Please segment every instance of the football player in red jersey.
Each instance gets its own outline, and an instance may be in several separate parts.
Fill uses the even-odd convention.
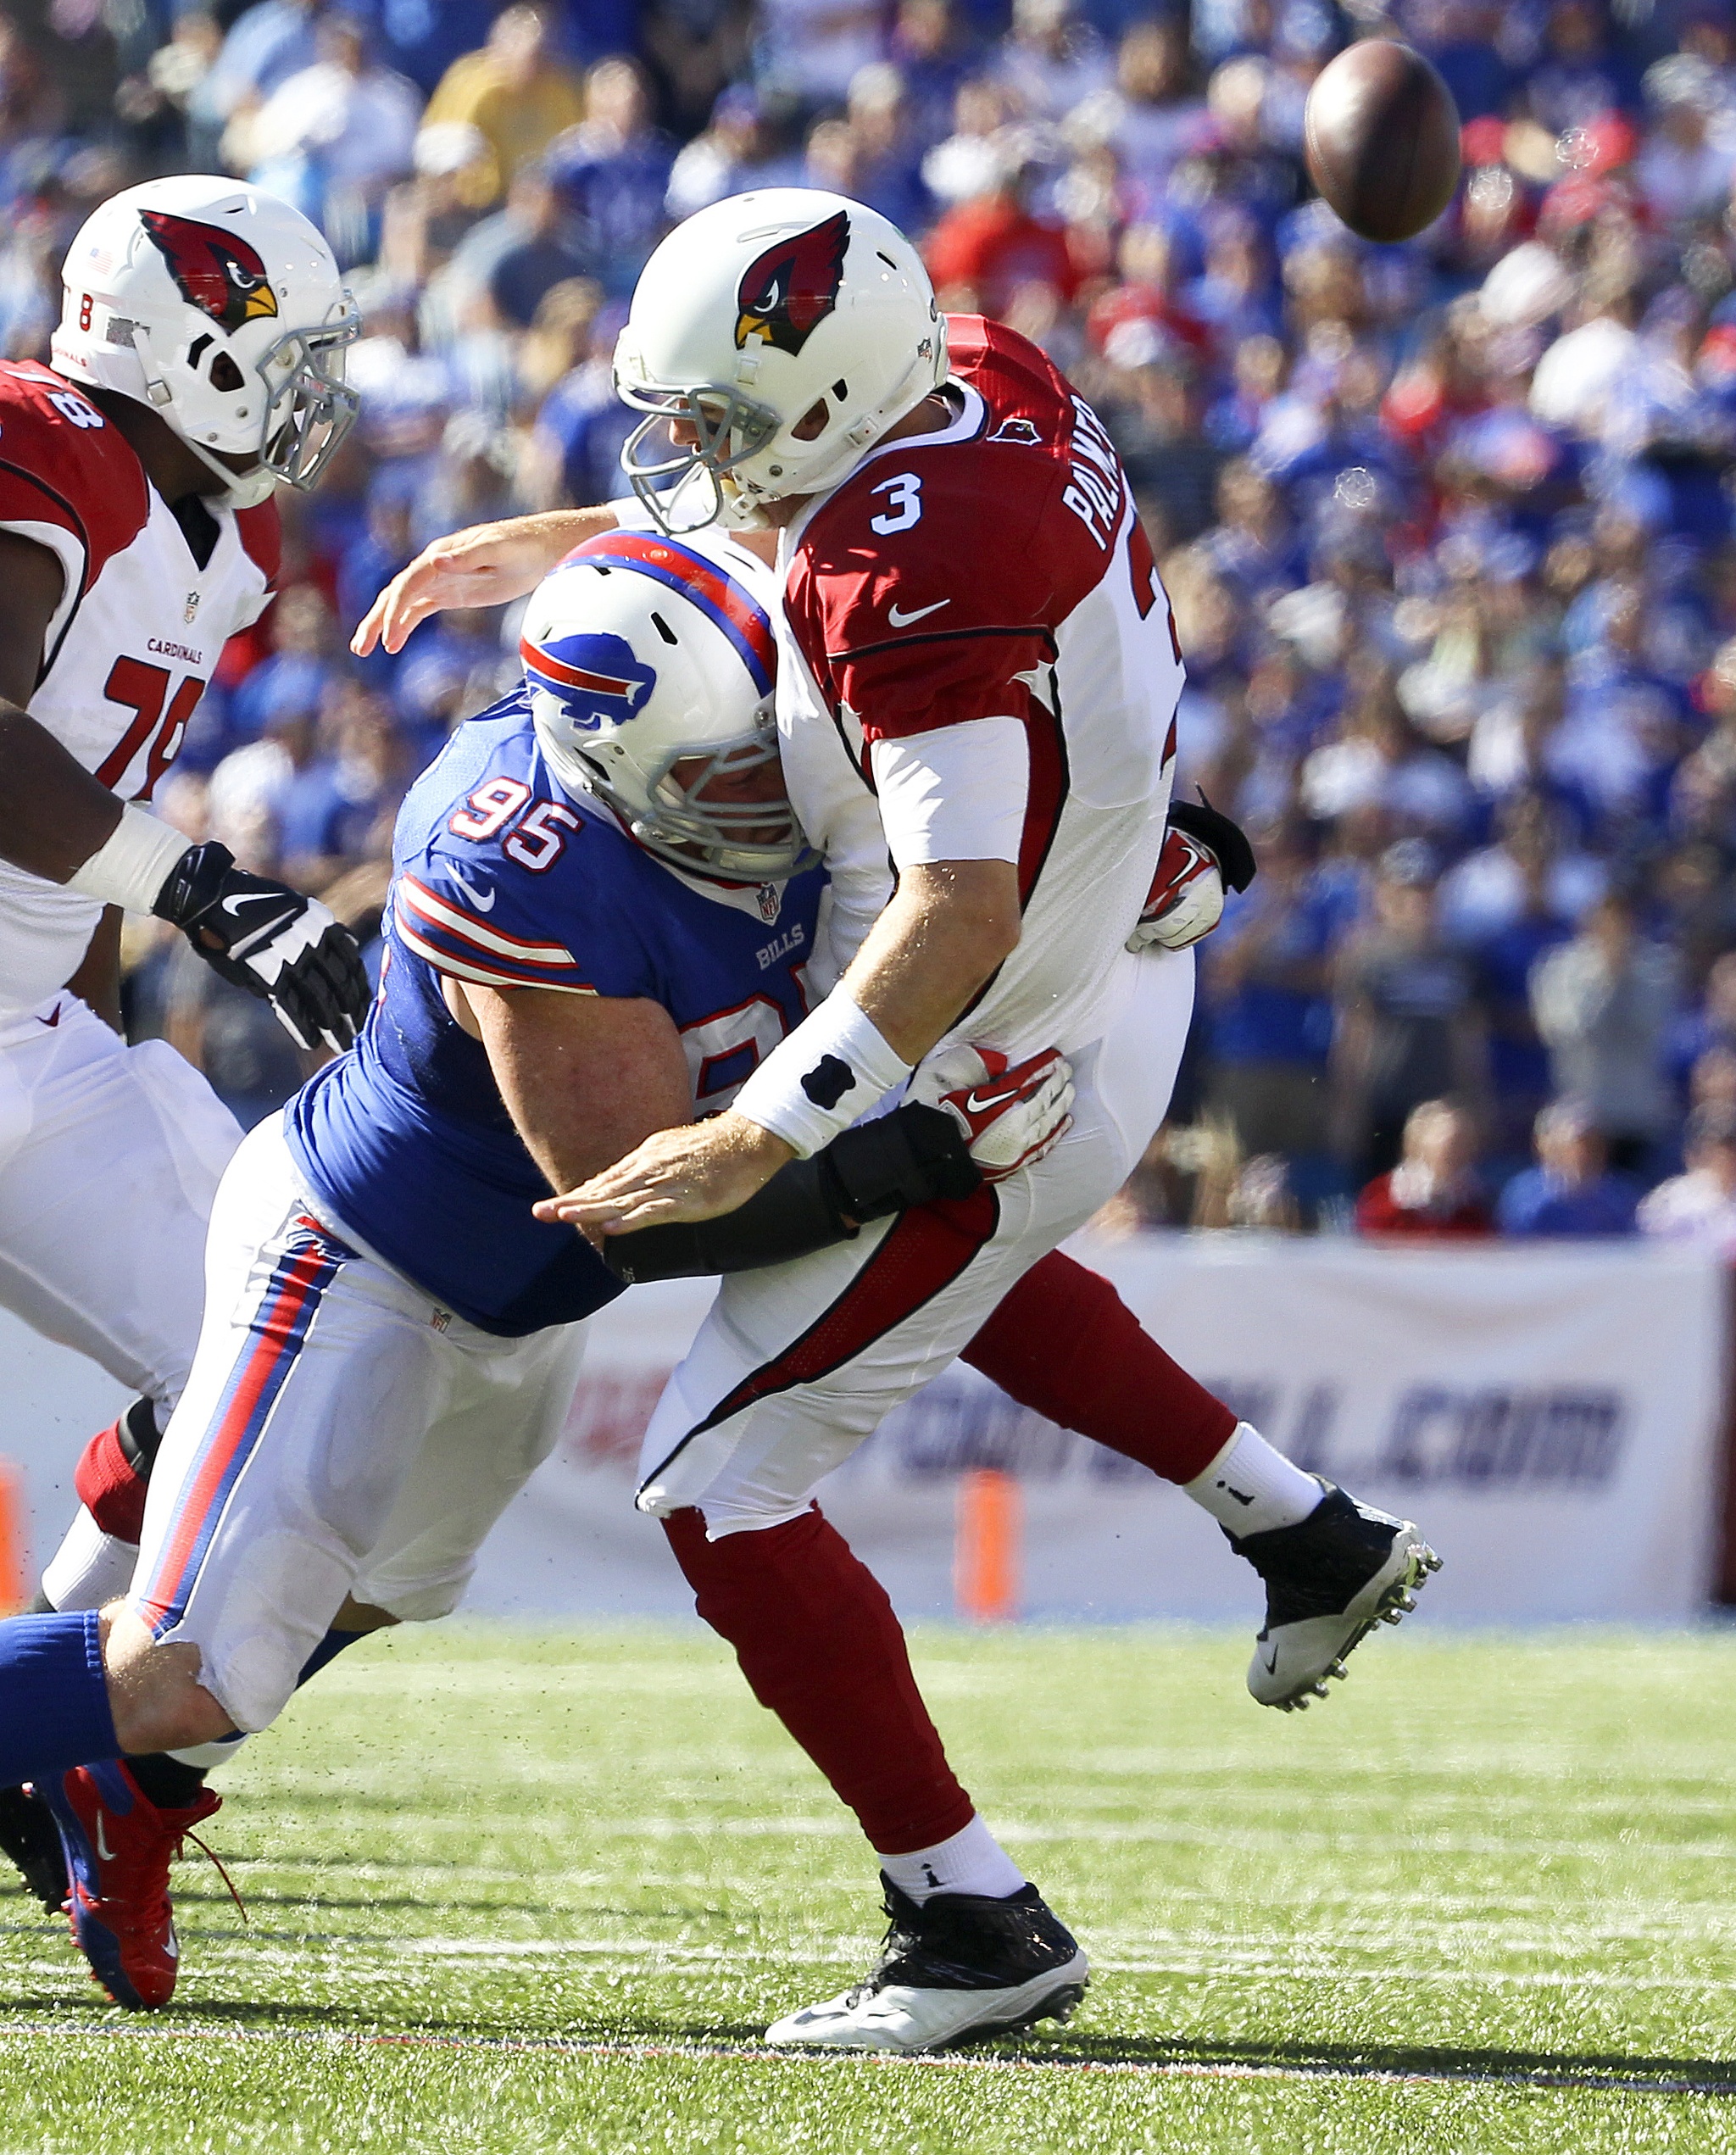
[[[323,237],[289,206],[230,179],[183,176],[127,190],[95,211],[69,251],[51,365],[0,365],[0,1096],[16,1105],[0,1118],[0,1301],[43,1333],[85,1351],[139,1396],[80,1462],[80,1517],[44,1577],[47,1607],[94,1608],[123,1589],[131,1571],[146,1467],[184,1384],[199,1329],[207,1218],[217,1182],[242,1133],[203,1079],[162,1042],[128,1047],[120,1035],[117,957],[123,909],[171,920],[222,976],[268,1000],[303,1049],[344,1049],[364,1015],[370,994],[353,940],[323,906],[272,879],[240,871],[220,844],[193,846],[147,808],[226,640],[269,604],[279,554],[275,483],[313,486],[355,415],[342,361],[359,321]],[[0,1840],[54,1906],[65,1889],[52,1830],[18,1790],[0,1790]],[[171,1846],[191,1810],[170,1761],[159,1765],[130,1832]]]
[[[1192,1007],[1192,961],[1180,946],[1212,924],[1232,843],[1169,819],[1181,660],[1168,606],[1112,443],[1041,351],[996,323],[942,320],[914,250],[872,210],[811,191],[777,189],[717,203],[676,230],[647,265],[616,355],[617,387],[648,415],[629,448],[641,521],[671,533],[721,516],[776,531],[784,600],[777,712],[790,798],[832,873],[829,944],[811,969],[826,1000],[754,1072],[729,1111],[696,1128],[658,1134],[603,1175],[541,1209],[598,1234],[725,1214],[889,1095],[981,1055],[976,1089],[989,1097],[993,1063],[1058,1048],[1074,1066],[1078,1094],[1066,1136],[960,1205],[921,1207],[846,1249],[729,1281],[647,1433],[639,1504],[662,1518],[704,1614],[735,1646],[746,1674],[856,1813],[882,1863],[893,1935],[868,1983],[776,2024],[774,2041],[914,2050],[1066,2011],[1085,1979],[1083,1954],[990,1835],[948,1766],[883,1593],[811,1505],[811,1490],[882,1417],[967,1346],[976,1365],[1013,1309],[1066,1348],[1088,1339],[1116,1370],[1127,1349],[1102,1332],[1102,1299],[1054,1269],[1053,1249],[1120,1187],[1164,1115]],[[1239,1423],[1196,1462],[1185,1484],[1266,1579],[1268,1613],[1249,1681],[1264,1703],[1302,1704],[1383,1613],[1396,1619],[1433,1558],[1416,1530],[1303,1473]],[[421,575],[410,571],[363,630],[397,635],[447,588],[507,581],[523,529],[453,542]],[[1124,1398],[1100,1417],[1108,1429],[1137,1417]],[[1029,1296],[1048,1266],[1052,1298]]]

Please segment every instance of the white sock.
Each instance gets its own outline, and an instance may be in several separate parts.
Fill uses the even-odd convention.
[[[1004,1899],[1027,1883],[1024,1874],[1003,1850],[979,1815],[974,1814],[967,1825],[946,1840],[933,1846],[893,1856],[876,1851],[881,1867],[894,1885],[919,1906],[937,1893],[960,1893]]]
[[[1248,1423],[1241,1422],[1227,1444],[1201,1474],[1182,1485],[1186,1493],[1239,1538],[1300,1523],[1317,1507],[1324,1495],[1319,1483],[1272,1448]]]
[[[229,1736],[217,1739],[207,1743],[170,1751],[167,1755],[178,1762],[191,1767],[210,1769],[224,1764],[236,1756],[239,1748],[247,1740],[246,1732],[238,1732]]]

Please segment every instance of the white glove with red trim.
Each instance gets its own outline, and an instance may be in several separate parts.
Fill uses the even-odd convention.
[[[1202,839],[1173,826],[1167,831],[1153,883],[1138,920],[1124,947],[1134,954],[1155,945],[1171,949],[1182,949],[1205,938],[1219,924],[1224,907],[1225,887],[1217,855]]]
[[[961,1044],[948,1049],[920,1068],[911,1083],[910,1098],[938,1106],[952,1115],[965,1131],[971,1158],[986,1182],[997,1183],[1045,1156],[1071,1126],[1074,1088],[1071,1066],[1057,1050],[1047,1050],[1012,1067],[1001,1051]]]

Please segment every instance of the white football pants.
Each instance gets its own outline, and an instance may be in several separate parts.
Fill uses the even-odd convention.
[[[865,1229],[855,1239],[792,1262],[726,1278],[687,1356],[674,1373],[655,1410],[641,1451],[639,1508],[662,1517],[689,1505],[703,1511],[709,1538],[779,1524],[806,1509],[814,1488],[892,1412],[948,1367],[1026,1271],[1087,1221],[1121,1187],[1167,1111],[1194,1003],[1193,951],[1124,955],[1112,972],[1102,1037],[1070,1051],[1077,1089],[1072,1127],[1044,1160],[960,1203],[924,1206]]]
[[[202,1076],[163,1041],[129,1046],[76,998],[64,992],[32,1011],[0,1016],[0,1302],[46,1336],[84,1352],[130,1389],[149,1395],[165,1420],[186,1384],[200,1323],[206,1225],[219,1180],[241,1139],[240,1128]]]
[[[200,1678],[242,1731],[264,1729],[281,1710],[348,1595],[407,1621],[439,1618],[459,1604],[486,1534],[554,1445],[571,1404],[584,1349],[584,1325],[558,1326],[517,1340],[492,1336],[437,1306],[426,1292],[321,1225],[275,1116],[245,1139],[216,1194],[207,1250],[205,1314],[188,1385],[166,1432],[152,1478],[131,1603],[161,1640],[196,1644],[203,1657]]]

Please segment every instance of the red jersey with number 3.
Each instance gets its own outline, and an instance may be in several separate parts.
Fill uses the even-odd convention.
[[[209,504],[220,536],[203,568],[171,510],[151,485],[134,450],[74,385],[38,364],[0,365],[0,527],[47,548],[61,563],[64,584],[40,656],[30,712],[89,771],[124,800],[147,800],[179,749],[189,719],[228,638],[255,620],[268,601],[277,566],[279,536],[275,504],[238,513]],[[102,908],[93,901],[0,861],[0,1011],[29,1010],[55,993],[80,966]]]
[[[792,799],[832,873],[832,957],[841,966],[883,902],[887,883],[885,842],[871,801],[871,744],[987,718],[1013,717],[1026,729],[1030,775],[1019,864],[1024,914],[1021,943],[955,1035],[1022,1054],[1093,1038],[1110,976],[1139,914],[1162,843],[1175,752],[1175,713],[1184,677],[1171,615],[1117,454],[1099,419],[1038,348],[1004,326],[967,316],[950,321],[954,420],[941,431],[883,444],[791,528],[784,545],[787,644],[778,686],[780,722]]]

